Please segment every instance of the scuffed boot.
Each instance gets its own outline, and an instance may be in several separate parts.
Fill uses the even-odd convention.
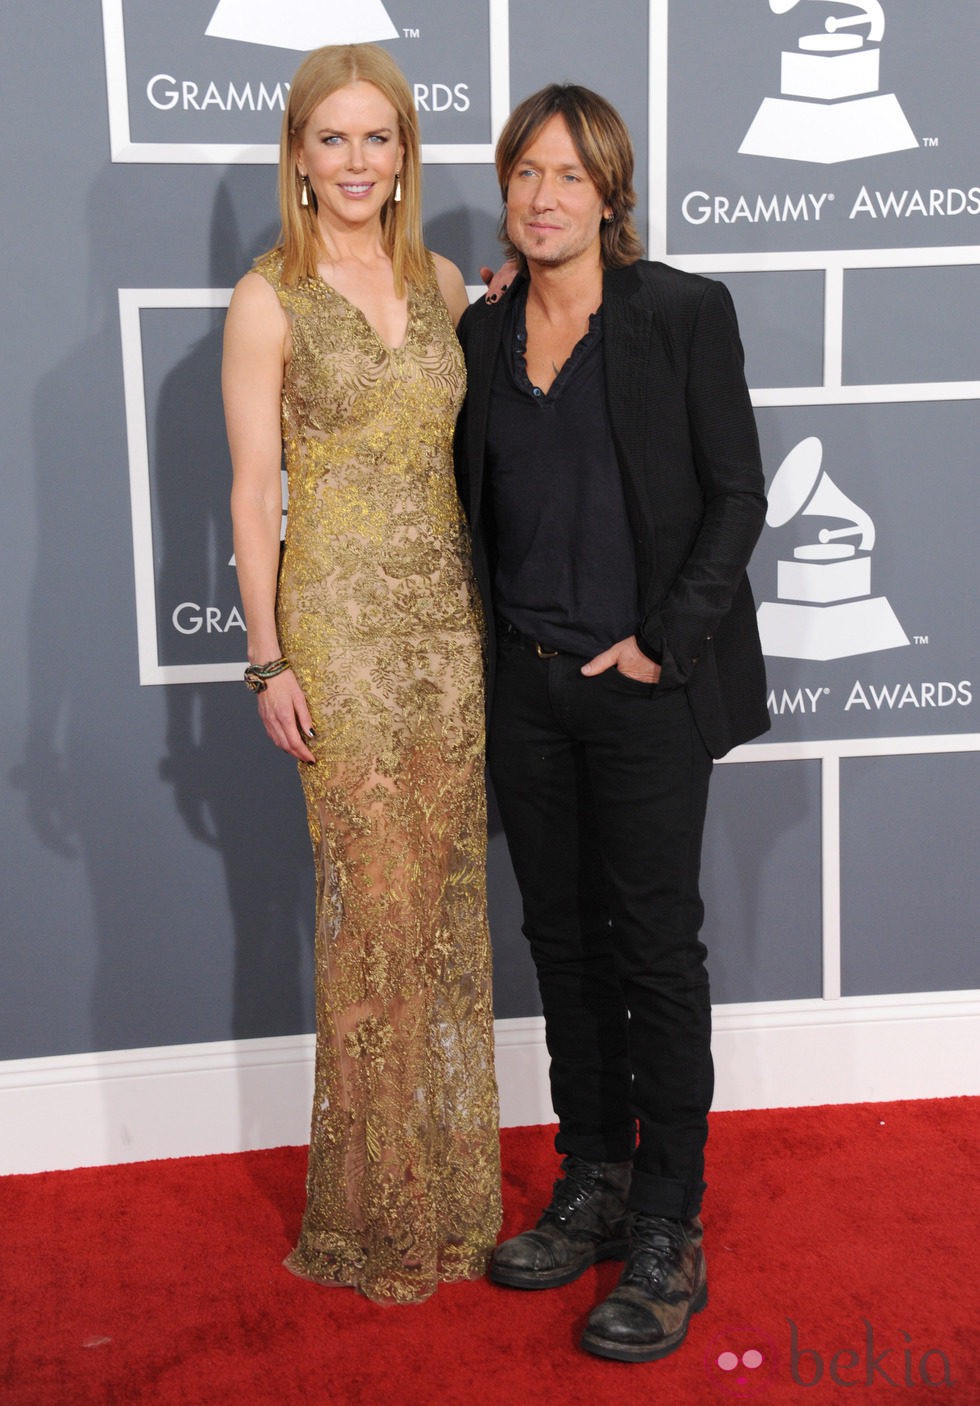
[[[630,1218],[630,1241],[627,1261],[618,1285],[611,1295],[592,1312],[582,1339],[582,1348],[601,1357],[630,1362],[648,1361],[664,1357],[681,1345],[686,1335],[690,1317],[707,1305],[706,1271],[700,1219],[680,1221],[633,1212]]]
[[[488,1273],[490,1280],[511,1287],[534,1289],[557,1287],[573,1281],[597,1261],[625,1256],[628,1244],[626,1203],[629,1191],[632,1163],[594,1163],[570,1154],[562,1162],[563,1176],[554,1184],[552,1200],[534,1228],[504,1242],[493,1253]]]

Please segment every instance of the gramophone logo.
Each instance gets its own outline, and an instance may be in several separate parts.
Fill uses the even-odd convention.
[[[802,35],[795,50],[783,50],[781,68],[781,97],[765,97],[738,151],[744,154],[829,164],[916,148],[918,144],[895,94],[879,92],[881,43],[885,30],[885,14],[880,0],[768,0],[771,12],[784,15],[800,4],[847,4],[861,12],[856,15],[826,17],[823,31]],[[869,28],[865,35],[843,32],[865,24]]]
[[[398,38],[398,32],[380,0],[299,0],[283,0],[273,5],[267,0],[220,0],[206,29],[206,36],[297,50],[307,50],[326,44],[369,42]]]
[[[838,528],[822,527],[815,540],[796,546],[791,559],[778,560],[777,602],[763,602],[757,614],[763,650],[767,656],[824,661],[909,645],[909,641],[886,597],[871,595],[871,554],[875,541],[875,526],[869,515],[849,499],[822,469],[823,445],[817,437],[810,437],[797,444],[784,459],[769,488],[766,524],[779,529],[799,517],[817,517],[846,524]]]

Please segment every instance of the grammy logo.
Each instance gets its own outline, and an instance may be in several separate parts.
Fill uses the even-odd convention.
[[[879,47],[885,31],[885,14],[880,0],[768,0],[773,13],[784,15],[801,3],[848,4],[861,11],[860,15],[828,17],[822,32],[801,36],[797,50],[782,51],[781,97],[764,99],[739,149],[739,153],[828,164],[914,148],[919,146],[895,95],[879,93]],[[848,28],[868,24],[867,36],[844,33]]]
[[[819,438],[809,437],[795,446],[782,462],[769,488],[766,524],[778,529],[798,517],[817,517],[845,524],[836,528],[822,527],[814,540],[795,547],[792,559],[778,561],[776,602],[762,602],[757,615],[765,655],[811,660],[827,660],[908,645],[909,641],[885,596],[871,596],[871,554],[875,541],[875,526],[870,516],[847,497],[822,468],[823,447]]]
[[[365,42],[398,38],[399,34],[381,0],[335,0],[331,3],[320,0],[284,0],[272,5],[268,0],[219,0],[205,32],[207,36],[304,51],[324,45]]]

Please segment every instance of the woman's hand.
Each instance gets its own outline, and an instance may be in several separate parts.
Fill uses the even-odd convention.
[[[267,681],[266,688],[258,694],[258,711],[267,733],[276,746],[303,762],[315,764],[315,759],[304,739],[315,736],[311,717],[305,696],[290,668]]]

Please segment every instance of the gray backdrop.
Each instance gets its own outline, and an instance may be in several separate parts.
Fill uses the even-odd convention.
[[[971,102],[980,25],[976,0],[889,1],[875,96],[890,99],[877,127],[851,97],[780,94],[781,57],[833,12],[810,4],[776,17],[764,0],[606,0],[605,6],[525,0],[500,0],[363,0],[360,6],[279,5],[284,31],[315,9],[395,27],[388,44],[418,87],[424,110],[426,237],[477,283],[480,263],[494,260],[498,197],[488,156],[494,112],[551,79],[574,79],[600,89],[621,108],[636,138],[641,227],[653,198],[652,250],[724,275],[738,302],[769,478],[804,440],[819,440],[823,473],[856,513],[817,514],[806,472],[786,471],[787,519],[766,529],[752,573],[759,600],[788,612],[790,649],[770,658],[774,728],[764,747],[717,769],[703,873],[715,1001],[781,1000],[822,995],[821,766],[840,755],[840,964],[843,995],[976,988],[977,635],[976,460],[980,366],[980,166]],[[0,1055],[3,1059],[276,1035],[311,1029],[312,873],[300,791],[292,765],[266,742],[239,674],[245,651],[230,559],[229,470],[217,393],[223,294],[275,236],[276,93],[302,57],[297,50],[205,35],[216,0],[53,0],[42,11],[7,6],[1,52],[4,350],[2,375],[4,724],[0,738],[0,835],[5,871],[0,968]],[[498,1018],[539,1011],[499,824],[492,820],[490,875]],[[809,575],[824,585],[820,604],[787,593],[779,567],[841,525],[865,527],[854,553],[871,585],[842,594],[824,560]],[[780,123],[816,144],[820,158],[738,152],[763,99],[787,101]],[[854,597],[874,604],[848,654],[839,642]],[[834,146],[838,118],[876,149],[844,158]],[[825,657],[794,645],[812,625]],[[244,35],[261,6],[235,5]],[[915,145],[885,151],[905,130]]]

